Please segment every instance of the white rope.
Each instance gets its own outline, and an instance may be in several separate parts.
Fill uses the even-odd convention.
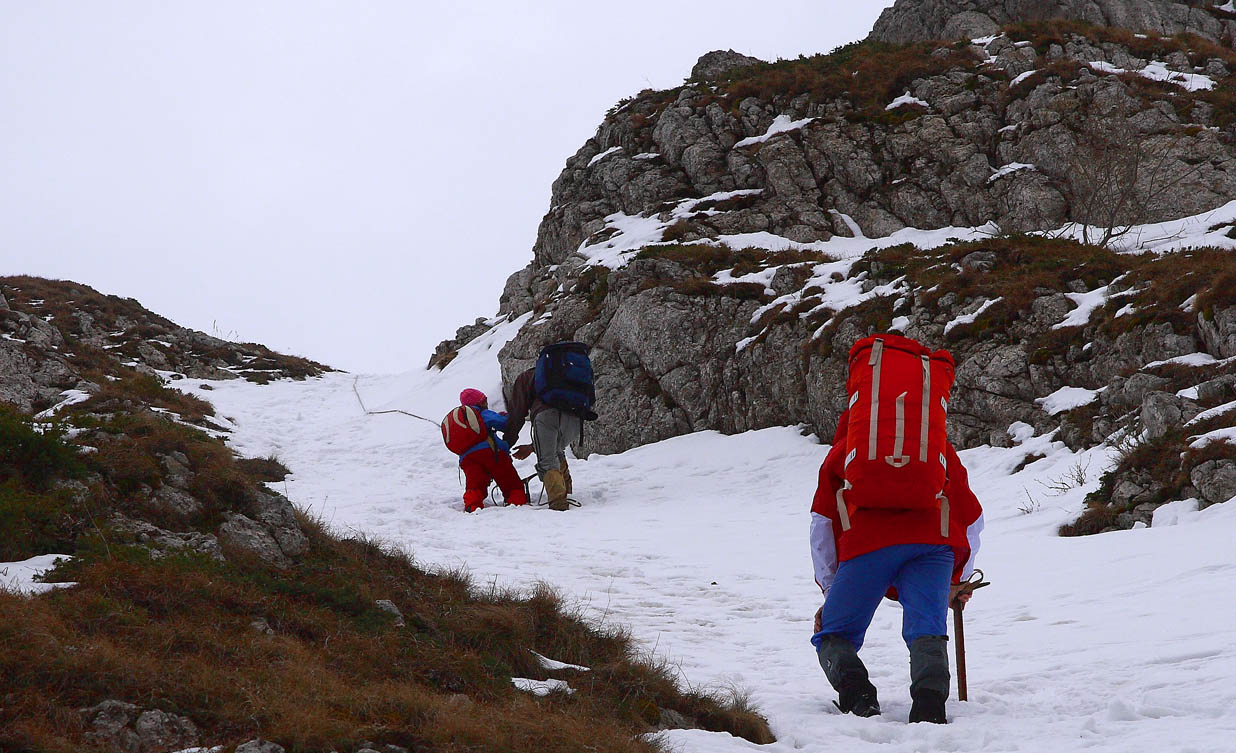
[[[407,411],[396,409],[376,411],[372,411],[367,409],[359,392],[358,387],[359,376],[354,379],[353,388],[355,394],[363,412],[367,415],[400,414],[424,421],[438,427],[440,423]]]

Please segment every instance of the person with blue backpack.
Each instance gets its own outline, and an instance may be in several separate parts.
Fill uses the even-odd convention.
[[[589,345],[577,342],[559,342],[544,346],[535,365],[518,376],[505,397],[508,411],[504,440],[513,447],[525,422],[531,419],[533,440],[531,449],[537,456],[536,469],[548,497],[548,507],[556,512],[569,509],[573,485],[565,453],[567,447],[579,441],[582,435],[583,420],[596,420],[597,415],[594,411],[595,395]],[[522,460],[530,451],[526,448],[516,448],[515,457]]]

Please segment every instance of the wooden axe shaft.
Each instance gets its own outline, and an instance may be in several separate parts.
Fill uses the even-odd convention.
[[[956,660],[958,695],[959,701],[968,701],[968,694],[966,670],[964,630],[962,609],[957,607],[954,611],[954,622],[956,645]],[[961,607],[960,603],[956,606]]]

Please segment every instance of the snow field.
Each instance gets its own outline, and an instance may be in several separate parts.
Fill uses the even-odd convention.
[[[697,685],[748,689],[780,740],[769,751],[1230,751],[1236,726],[1236,611],[1226,590],[1235,575],[1236,505],[1174,511],[1174,525],[1075,539],[1058,539],[1054,528],[1077,515],[1111,457],[1105,448],[1078,454],[1018,426],[1012,449],[981,448],[961,453],[988,516],[979,564],[993,584],[979,593],[966,611],[970,703],[949,702],[949,726],[908,725],[908,662],[897,605],[886,601],[876,615],[862,654],[881,693],[884,715],[872,720],[840,715],[810,645],[811,617],[820,602],[807,549],[808,509],[826,447],[791,426],[727,436],[707,431],[612,455],[571,461],[581,507],[562,514],[542,508],[492,508],[464,515],[454,459],[443,447],[437,427],[399,415],[364,416],[353,392],[354,376],[335,374],[314,380],[258,386],[237,381],[212,383],[213,392],[186,385],[238,423],[232,444],[245,455],[275,454],[295,472],[279,489],[338,529],[359,531],[402,546],[428,567],[467,568],[478,585],[528,586],[543,580],[560,589],[598,625],[628,626],[644,647],[680,667],[684,681]],[[360,378],[357,385],[370,409],[401,408],[436,420],[454,404],[460,388],[478,387],[499,403],[498,349],[524,322],[500,326],[468,347],[444,371]],[[671,745],[685,752],[747,751],[758,747],[729,736],[692,730],[665,733]],[[1014,472],[1027,456],[1046,456]]]

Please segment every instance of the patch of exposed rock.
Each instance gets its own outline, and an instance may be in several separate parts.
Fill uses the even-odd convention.
[[[1217,0],[899,0],[893,6],[885,10],[877,21],[871,35],[871,40],[901,44],[916,41],[970,39],[998,33],[1001,27],[1018,22],[1061,18],[1170,36],[1182,33],[1191,33],[1230,45],[1236,33],[1236,15],[1216,9],[1222,4]]]
[[[239,343],[185,328],[147,310],[134,300],[104,295],[82,284],[29,277],[0,277],[0,292],[6,303],[0,310],[0,398],[27,411],[53,400],[63,390],[76,388],[86,368],[130,369],[166,380],[243,378],[257,382],[314,376],[331,369],[306,359],[278,354],[259,344]]]
[[[761,63],[760,59],[738,53],[731,49],[729,50],[717,50],[709,52],[701,56],[693,67],[691,73],[691,78],[700,81],[714,80],[731,73],[738,69]]]
[[[199,745],[199,732],[190,719],[158,710],[144,710],[136,705],[115,700],[107,700],[95,706],[79,710],[91,729],[86,736],[87,741],[107,750],[123,753],[169,753],[190,748]]]
[[[219,542],[225,553],[238,554],[254,557],[270,565],[283,568],[290,567],[295,559],[308,550],[309,542],[298,522],[294,508],[286,498],[276,493],[257,491],[252,494],[248,514],[237,512],[228,513],[227,519],[218,529]]]

